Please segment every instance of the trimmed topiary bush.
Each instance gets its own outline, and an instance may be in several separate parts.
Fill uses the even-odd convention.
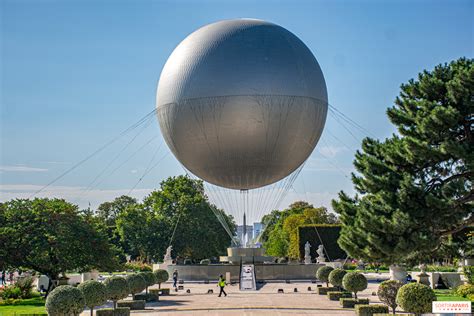
[[[356,299],[354,298],[340,298],[339,302],[343,308],[353,308],[358,304],[369,304],[369,299],[367,298]]]
[[[115,310],[110,308],[102,309],[96,311],[96,316],[129,316],[130,314],[130,308],[126,307],[117,307]]]
[[[146,287],[145,289],[147,294],[148,294],[148,287],[153,285],[156,284],[156,278],[154,273],[149,271],[146,272],[139,273],[139,275],[141,275],[145,281]]]
[[[329,276],[330,272],[334,270],[332,267],[328,266],[319,267],[316,273],[316,278],[322,282],[325,282],[327,287],[329,286]]]
[[[130,292],[127,280],[125,278],[117,276],[114,276],[109,278],[104,281],[104,284],[106,287],[108,295],[108,298],[113,301],[114,305],[114,310],[116,307],[118,299],[119,300],[127,297]]]
[[[127,281],[130,293],[133,294],[141,293],[146,287],[146,282],[144,278],[139,274],[131,274],[126,277],[126,281]]]
[[[162,283],[166,282],[169,278],[169,275],[167,271],[162,269],[157,269],[159,270],[155,270],[154,273],[156,279],[156,283],[158,283],[159,287],[160,289],[161,287],[161,283]]]
[[[396,302],[404,311],[412,313],[419,315],[423,313],[430,313],[432,309],[432,302],[436,300],[436,296],[433,290],[428,286],[422,284],[416,283],[411,283],[402,286],[399,290],[396,298]]]
[[[68,285],[59,286],[50,292],[46,300],[45,306],[49,316],[53,316],[74,315],[74,316],[79,315],[83,312],[85,304],[84,296],[80,290],[72,286]]]
[[[357,299],[357,292],[362,291],[366,289],[368,284],[366,277],[362,274],[357,272],[350,272],[346,274],[345,274],[343,278],[342,283],[343,288],[347,290],[354,293],[354,298]]]
[[[147,302],[151,302],[158,301],[158,295],[155,293],[151,292],[152,290],[150,289],[150,293],[141,293],[133,295],[133,300],[144,300]]]
[[[77,287],[82,293],[84,297],[85,301],[85,305],[90,308],[91,316],[93,316],[93,307],[98,306],[105,304],[107,302],[108,296],[106,286],[100,282],[93,280],[89,280],[82,283]]]
[[[398,304],[397,304],[396,300],[397,294],[399,290],[403,285],[403,283],[399,281],[395,280],[386,280],[388,281],[384,281],[379,285],[378,289],[377,294],[380,300],[387,305],[392,309],[392,313],[395,314],[396,308]]]
[[[357,316],[372,316],[373,314],[380,313],[388,313],[389,311],[388,306],[379,304],[369,305],[362,304],[358,304],[356,305],[355,306],[355,311]]]
[[[328,279],[330,284],[331,283],[334,286],[341,288],[342,286],[342,280],[346,273],[348,272],[343,269],[337,268],[339,269],[335,269],[329,273]]]
[[[353,295],[349,292],[332,291],[328,291],[330,292],[327,292],[327,296],[329,300],[334,301],[338,301],[342,298],[351,298],[352,296]]]
[[[338,288],[334,287],[317,287],[317,294],[322,295],[327,295],[328,292],[334,291],[338,291]]]
[[[129,310],[144,310],[145,308],[145,300],[136,300],[130,301],[126,300],[128,301],[118,301],[117,304],[118,307],[127,307],[131,309]]]

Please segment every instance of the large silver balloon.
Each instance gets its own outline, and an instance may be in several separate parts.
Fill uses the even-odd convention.
[[[315,147],[321,135],[327,115],[327,90],[322,72],[314,56],[301,40],[283,27],[264,21],[252,19],[224,20],[204,26],[187,37],[176,47],[163,68],[158,85],[156,106],[159,123],[166,142],[178,160],[195,175],[212,184],[233,189],[253,189],[279,181],[293,172],[307,159]]]

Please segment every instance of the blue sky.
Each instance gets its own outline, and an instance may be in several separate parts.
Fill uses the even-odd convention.
[[[398,93],[400,84],[414,77],[422,70],[464,56],[473,57],[474,2],[470,1],[110,1],[49,1],[1,0],[1,117],[0,200],[28,196],[114,137],[154,108],[157,81],[164,63],[176,45],[189,34],[201,26],[222,19],[245,17],[264,19],[281,25],[300,37],[314,53],[325,75],[330,103],[379,138],[385,138],[395,131],[384,114]],[[90,202],[92,206],[132,190],[131,195],[141,198],[168,176],[184,172],[163,143],[156,120],[152,119],[139,135],[127,135],[44,191],[38,196],[60,196],[84,206]],[[333,115],[329,115],[326,129],[320,142],[281,207],[296,199],[307,199],[316,205],[326,205],[341,190],[353,192],[349,174],[352,169],[353,156],[363,134],[351,128],[355,138],[345,130]],[[139,182],[149,164],[155,167]],[[91,181],[110,165],[95,183]]]

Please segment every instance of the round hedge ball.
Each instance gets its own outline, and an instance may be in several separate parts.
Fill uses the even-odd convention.
[[[381,283],[378,288],[377,293],[378,296],[380,300],[391,308],[392,308],[394,314],[397,306],[396,299],[397,294],[399,290],[403,285],[403,283],[399,281],[395,280],[386,280]]]
[[[163,269],[159,269],[155,271],[154,270],[154,274],[156,279],[156,283],[161,283],[165,282],[169,279],[169,275],[167,271]]]
[[[78,288],[82,293],[84,297],[85,301],[85,305],[91,309],[93,309],[93,307],[102,305],[106,303],[108,298],[107,288],[103,283],[93,280],[89,280],[79,284]]]
[[[436,300],[436,296],[433,290],[428,286],[422,284],[416,283],[411,283],[404,285],[400,288],[396,297],[396,302],[404,311],[417,314],[426,313],[430,313],[432,309],[432,302]]]
[[[104,281],[104,284],[106,287],[108,295],[108,298],[113,301],[117,301],[121,299],[126,298],[130,292],[128,284],[126,279],[122,277],[116,276],[112,276]]]
[[[363,274],[356,272],[349,272],[344,276],[342,280],[342,284],[343,288],[349,291],[354,293],[355,298],[357,298],[357,292],[365,290],[367,288],[368,282],[366,278]]]
[[[146,287],[146,282],[144,278],[139,274],[131,274],[126,277],[126,279],[128,283],[129,289],[131,294],[136,294],[142,292]]]
[[[141,275],[145,281],[147,287],[154,285],[156,282],[156,278],[154,273],[149,271],[139,273],[139,275]]]
[[[48,296],[45,305],[48,315],[52,316],[75,315],[73,316],[79,315],[83,312],[85,304],[85,300],[83,294],[79,289],[69,285],[57,286]]]
[[[318,269],[316,273],[316,278],[321,281],[324,282],[328,283],[329,279],[328,280],[330,272],[334,270],[332,267],[328,266],[324,266],[319,268]]]
[[[342,280],[345,275],[348,272],[343,269],[337,268],[339,269],[335,269],[329,273],[328,279],[331,284],[338,287],[342,287]]]

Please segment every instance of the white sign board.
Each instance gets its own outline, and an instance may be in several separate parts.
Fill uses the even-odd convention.
[[[471,311],[471,302],[469,301],[436,301],[432,302],[432,312],[435,313],[440,313],[461,314],[465,313],[470,315]]]

